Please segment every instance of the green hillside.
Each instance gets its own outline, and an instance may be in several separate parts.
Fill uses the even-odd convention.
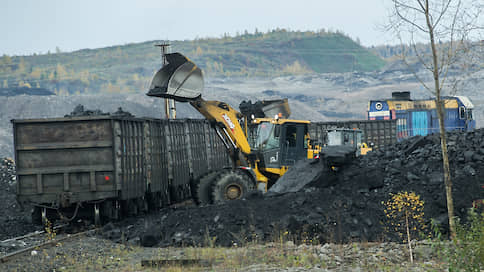
[[[225,76],[250,77],[265,77],[297,74],[378,70],[385,62],[343,34],[330,32],[298,32],[282,30],[275,30],[269,32],[238,35],[234,37],[211,38],[186,41],[171,41],[171,52],[178,51],[186,55],[201,67],[207,77]],[[160,49],[154,47],[159,41],[148,42],[96,49],[88,49],[67,53],[58,52],[43,55],[0,57],[0,87],[7,88],[22,86],[47,88],[59,94],[109,92],[124,92],[145,90],[153,74],[161,65]]]

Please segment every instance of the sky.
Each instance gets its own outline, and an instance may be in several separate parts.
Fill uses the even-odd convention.
[[[208,37],[220,37],[225,33],[232,35],[246,31],[253,33],[256,28],[262,32],[277,28],[284,28],[292,30],[340,30],[354,39],[358,38],[364,46],[387,44],[396,44],[391,35],[383,33],[380,26],[386,22],[388,0],[291,0],[246,0],[240,1],[220,0],[69,0],[0,0],[0,9],[3,13],[0,17],[0,55],[29,55],[56,51],[56,47],[65,52],[88,48],[95,48],[154,40],[189,40]]]

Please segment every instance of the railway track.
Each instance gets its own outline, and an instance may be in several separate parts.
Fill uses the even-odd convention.
[[[87,227],[82,227],[78,226],[74,223],[64,223],[55,226],[49,231],[43,230],[34,232],[0,241],[0,263],[4,263],[16,257],[51,246],[54,246],[60,242],[75,238],[84,235],[88,235],[102,229],[102,226],[94,228],[94,224]],[[169,205],[170,208],[176,208],[194,205],[192,200],[187,200],[185,201]],[[125,219],[133,218],[131,216]]]
[[[68,233],[64,232],[71,224],[64,224],[62,225],[54,226],[51,231],[45,231],[47,230],[33,232],[28,234],[0,241],[0,247],[2,256],[0,258],[0,263],[4,263],[28,253],[33,254],[37,254],[38,250],[53,246],[54,246],[60,242],[76,238],[83,235],[87,235],[99,230],[99,228],[89,229],[88,230],[82,229],[74,233]]]

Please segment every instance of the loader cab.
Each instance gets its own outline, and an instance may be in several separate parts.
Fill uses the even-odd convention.
[[[279,168],[292,165],[298,160],[303,159],[307,157],[307,148],[308,122],[283,119],[268,119],[264,118],[254,120],[250,126],[248,138],[251,149],[260,154],[264,164],[265,168]]]
[[[355,146],[355,147],[360,144],[361,144],[362,138],[362,132],[361,130],[351,129],[331,129],[333,130],[328,130],[326,134],[327,139],[323,142],[327,145],[334,146],[338,145]]]
[[[362,146],[366,148],[366,144],[362,143],[363,133],[360,129],[356,129],[336,128],[334,129],[330,129],[325,132],[322,136],[323,150],[332,147],[341,147],[339,148],[345,147],[356,151],[355,156],[363,155],[361,153]],[[366,154],[367,151],[363,152]]]

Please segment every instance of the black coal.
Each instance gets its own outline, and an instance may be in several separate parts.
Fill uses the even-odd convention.
[[[134,115],[129,112],[125,111],[120,107],[119,107],[117,111],[112,113],[106,113],[99,109],[92,110],[88,109],[84,109],[86,108],[81,104],[78,104],[71,113],[64,116],[65,117],[70,117],[91,116],[109,116],[109,115],[117,117],[134,117]]]
[[[236,201],[221,205],[213,205],[202,207],[187,207],[175,209],[166,209],[150,223],[132,229],[130,236],[141,236],[141,241],[162,246],[203,245],[210,243],[226,246],[250,240],[268,241],[277,240],[282,236],[287,236],[300,242],[309,241],[332,242],[398,240],[397,234],[385,232],[383,224],[385,221],[383,201],[390,199],[390,194],[403,191],[416,192],[425,203],[425,219],[427,224],[434,218],[445,232],[447,228],[447,211],[441,159],[440,140],[438,134],[411,138],[400,143],[372,152],[344,167],[338,172],[331,172],[321,164],[321,174],[298,192],[274,196],[258,197],[256,193],[252,198]],[[464,221],[468,209],[475,200],[484,198],[484,129],[472,132],[448,134],[448,146],[453,185],[453,196],[456,215]],[[139,229],[144,229],[145,233],[140,233]]]
[[[31,224],[29,208],[21,209],[16,200],[16,175],[15,164],[13,160],[9,158],[1,158],[0,163],[0,240],[2,240],[23,234],[38,229],[38,227]]]

